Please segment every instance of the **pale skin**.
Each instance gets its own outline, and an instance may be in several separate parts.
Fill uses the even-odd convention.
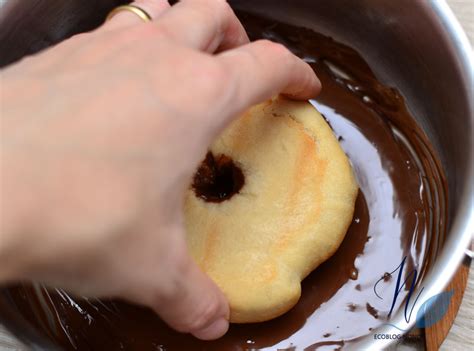
[[[279,93],[303,100],[317,96],[321,84],[310,67],[282,46],[268,41],[250,43],[242,25],[224,0],[185,0],[172,7],[164,0],[142,0],[135,2],[152,16],[153,22],[145,23],[132,13],[122,12],[93,32],[78,35],[46,51],[5,68],[1,73],[1,132],[0,283],[30,280],[64,288],[74,293],[87,296],[120,298],[152,308],[172,327],[202,339],[216,339],[228,330],[229,306],[224,295],[193,261],[187,250],[183,222],[183,199],[196,169],[214,138],[235,118],[249,107]]]

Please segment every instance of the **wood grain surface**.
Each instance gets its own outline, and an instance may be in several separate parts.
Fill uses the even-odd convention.
[[[439,349],[444,342],[456,318],[464,296],[470,269],[470,262],[466,262],[460,266],[454,278],[450,283],[445,290],[446,292],[453,291],[453,293],[448,310],[442,319],[430,327],[425,328],[425,343],[427,351],[434,351]],[[466,298],[470,298],[469,297],[466,293]]]
[[[447,0],[448,3],[451,8],[465,31],[472,45],[473,45],[474,41],[474,0]],[[440,1],[438,0],[431,0],[434,1]]]
[[[439,349],[442,351],[461,351],[474,350],[474,273],[474,264],[471,262],[467,285],[462,302],[453,324],[446,338]],[[436,337],[437,338],[446,330],[434,332],[438,334]]]
[[[427,350],[459,351],[474,350],[474,269],[469,270],[469,266],[464,265],[459,269],[458,273],[447,290],[454,288],[456,293],[452,300],[456,301],[451,306],[444,320],[425,331],[426,343]],[[471,43],[474,43],[474,0],[447,0],[456,16],[465,30]],[[27,350],[22,344],[0,325],[0,351],[10,351],[15,350],[22,351]],[[467,284],[463,299],[462,292]],[[452,319],[456,316],[454,323],[452,325]],[[462,298],[462,303],[459,308],[459,303]],[[443,1],[441,0],[430,0],[433,1]],[[423,0],[413,0],[416,1],[425,1]]]

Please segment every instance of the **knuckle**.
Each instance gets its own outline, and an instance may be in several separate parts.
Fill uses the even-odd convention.
[[[145,23],[138,26],[137,27],[137,32],[144,36],[154,36],[158,34],[161,34],[161,30],[160,26],[156,25],[155,25],[152,23]]]
[[[221,12],[225,14],[233,14],[233,11],[230,5],[227,1],[228,0],[213,0],[214,5],[218,7]]]
[[[71,36],[68,40],[70,42],[74,42],[74,45],[76,45],[80,43],[82,41],[84,41],[90,38],[91,36],[91,32],[85,32],[81,33],[78,33]]]
[[[124,46],[128,45],[132,42],[145,43],[151,43],[158,42],[157,38],[164,38],[167,34],[164,29],[157,25],[153,23],[145,23],[133,27],[125,31],[121,30],[118,31],[112,36],[107,33],[107,37],[110,43],[116,46]]]
[[[292,54],[291,53],[283,44],[271,41],[266,39],[263,39],[258,41],[258,45],[259,45],[263,48],[261,49],[271,52],[276,55],[290,56]]]
[[[162,271],[162,275],[168,277],[164,280],[160,280],[159,285],[153,287],[153,291],[150,302],[153,304],[167,304],[182,300],[186,293],[184,289],[184,281],[188,275],[192,262],[188,255],[183,252],[174,252],[172,256],[165,260],[166,264],[166,272]],[[162,255],[166,255],[170,253],[168,252]]]
[[[153,23],[146,23],[139,25],[135,27],[135,32],[134,34],[139,38],[147,39],[151,37],[153,38],[158,37],[165,36],[166,32],[163,27],[152,22]]]
[[[229,4],[226,0],[191,0],[190,2],[200,14],[205,16],[209,19],[214,18],[212,19],[217,19],[217,23],[226,23],[225,19],[228,19],[233,14],[233,10]]]
[[[182,327],[187,331],[192,332],[201,330],[206,327],[214,320],[218,313],[220,308],[219,304],[217,299],[207,299],[205,304],[200,308],[190,315],[189,319],[185,323],[187,324]]]
[[[200,5],[206,5],[209,9],[209,7],[213,7],[221,9],[223,9],[226,7],[230,7],[230,5],[228,5],[227,0],[199,0]],[[187,2],[192,2],[196,3],[198,1],[194,0],[187,0]]]

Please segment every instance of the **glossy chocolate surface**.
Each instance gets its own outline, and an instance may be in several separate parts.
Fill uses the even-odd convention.
[[[423,275],[439,243],[433,239],[444,232],[446,198],[444,177],[428,140],[407,110],[402,96],[397,90],[380,84],[366,63],[356,51],[327,37],[308,30],[241,13],[240,16],[252,39],[267,38],[282,42],[312,65],[324,85],[322,93],[314,103],[328,121],[350,159],[360,186],[353,222],[341,246],[333,257],[320,266],[304,280],[301,299],[291,311],[272,321],[257,324],[233,325],[224,337],[216,341],[206,342],[172,331],[149,310],[117,301],[75,298],[60,290],[46,290],[39,286],[24,285],[4,290],[0,293],[0,315],[5,315],[5,305],[15,309],[44,337],[64,349],[95,350],[125,349],[130,350],[223,350],[286,349],[331,350],[344,347],[387,321],[396,280],[386,273],[394,270],[407,255],[407,270],[415,268]],[[374,294],[374,285],[383,277],[378,287],[382,300]],[[397,302],[397,307],[403,302],[401,297]],[[402,298],[408,291],[402,290]]]

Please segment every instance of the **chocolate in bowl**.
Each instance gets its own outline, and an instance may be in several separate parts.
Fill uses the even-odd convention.
[[[323,87],[322,93],[313,103],[326,118],[352,163],[360,188],[353,221],[341,246],[334,256],[320,266],[304,280],[301,299],[294,308],[279,318],[264,323],[240,325],[233,325],[225,336],[216,341],[206,342],[175,332],[168,327],[150,310],[118,301],[77,298],[59,289],[47,289],[39,285],[23,284],[0,291],[0,317],[13,309],[23,317],[33,329],[52,345],[69,350],[105,349],[210,350],[273,349],[294,348],[300,349],[341,348],[349,346],[389,320],[388,316],[397,279],[389,274],[407,257],[405,273],[417,269],[421,279],[433,260],[433,254],[441,243],[436,239],[444,237],[447,197],[445,178],[438,159],[425,134],[407,110],[403,97],[398,91],[379,82],[366,62],[357,51],[328,37],[311,30],[278,22],[239,11],[239,16],[252,39],[266,38],[281,42],[309,63],[320,77]],[[408,292],[408,283],[396,302],[395,310],[401,305]],[[382,299],[373,292],[375,284]]]

